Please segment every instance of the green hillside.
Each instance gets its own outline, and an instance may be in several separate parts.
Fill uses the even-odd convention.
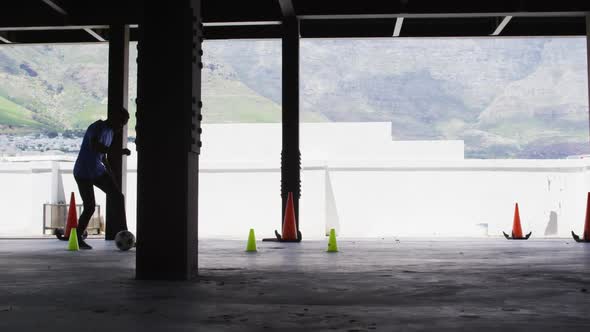
[[[107,94],[108,48],[104,45],[87,45],[83,46],[49,46],[45,47],[33,46],[7,47],[0,48],[0,114],[0,133],[13,133],[16,127],[21,132],[34,132],[74,130],[84,129],[92,122],[107,116]],[[231,67],[217,66],[205,68],[203,76],[204,123],[256,122],[279,122],[281,118],[280,104],[256,92],[239,80]],[[130,47],[129,99],[128,104],[131,117],[128,129],[129,135],[134,136],[135,119],[136,63],[136,47]],[[323,121],[322,115],[303,112],[302,119],[312,121]]]
[[[27,109],[1,96],[0,97],[0,125],[20,127],[34,129],[41,129],[45,127],[44,125],[34,120],[34,113]]]
[[[301,44],[301,88],[300,92],[301,122],[390,122],[392,127],[392,137],[397,140],[464,140],[466,158],[556,158],[590,153],[588,142],[588,103],[586,45],[584,38],[540,38],[532,39],[510,38],[467,39],[385,39],[303,40]],[[0,46],[0,133],[58,131],[83,129],[97,119],[106,117],[107,97],[108,45],[61,45],[57,46]],[[202,78],[203,119],[204,123],[232,123],[281,122],[281,49],[279,41],[205,42]],[[128,105],[131,116],[128,133],[133,137],[136,87],[136,46],[130,46]],[[162,112],[176,112],[162,108]]]
[[[229,80],[216,74],[206,74],[203,86],[203,121],[206,123],[275,123],[281,121],[281,106],[277,103],[260,95],[239,81]],[[303,121],[325,121],[325,119],[319,115],[303,111],[301,117]]]

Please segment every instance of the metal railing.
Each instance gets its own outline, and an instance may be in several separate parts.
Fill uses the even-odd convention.
[[[65,229],[69,205],[67,204],[47,204],[43,204],[43,235],[47,234],[49,229],[53,235],[56,229]],[[101,209],[100,205],[96,205],[95,211],[91,218],[87,228],[88,234],[101,234],[103,229],[102,225],[104,225],[101,214]],[[79,203],[76,207],[77,216],[79,217],[82,211],[83,205]]]

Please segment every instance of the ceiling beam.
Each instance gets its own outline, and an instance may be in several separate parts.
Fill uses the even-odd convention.
[[[84,43],[97,42],[95,38],[92,37],[82,30],[56,30],[54,31],[15,31],[10,33],[9,37],[12,45],[23,44],[56,44],[79,43]]]
[[[327,20],[323,21],[315,20],[308,20],[301,21],[300,28],[301,38],[343,38],[352,37],[356,38],[375,37],[392,37],[394,30],[395,20],[386,19],[380,20]]]
[[[398,17],[397,19],[396,17],[396,21],[393,34],[393,37],[399,37],[402,27],[404,19],[404,17]]]
[[[203,35],[206,40],[223,39],[266,39],[273,38],[277,39],[282,37],[280,24],[268,25],[228,25],[230,26],[210,25],[204,24]]]
[[[585,18],[581,17],[569,18],[561,18],[557,17],[549,18],[531,18],[513,17],[508,24],[501,32],[500,37],[525,36],[581,36],[585,35]]]
[[[49,25],[50,26],[43,26],[21,27],[0,27],[0,31],[34,31],[55,30],[73,30],[96,29],[107,29],[110,27],[107,25],[57,25],[53,26]]]
[[[105,42],[106,40],[99,34],[93,30],[89,28],[84,28],[83,30],[87,32],[87,33],[93,37],[98,41],[101,42]]]
[[[42,2],[43,2],[53,9],[55,11],[60,14],[64,16],[67,16],[68,14],[66,10],[54,0],[42,0]]]
[[[0,10],[0,27],[16,30],[27,30],[31,27],[53,27],[54,30],[61,26],[77,26],[81,27],[100,26],[114,24],[138,24],[140,20],[140,12],[138,8],[143,1],[137,0],[111,0],[91,1],[69,0],[2,0],[2,10]],[[278,13],[278,4],[276,9]]]
[[[0,49],[4,46],[25,44],[29,45],[66,44],[99,44],[104,43],[99,40],[82,29],[77,29],[65,30],[55,30],[37,31],[33,30],[25,31],[18,31],[0,32],[0,45]],[[138,37],[137,28],[130,28],[130,41],[137,41]],[[108,41],[108,38],[102,37],[102,31],[93,31],[106,41]],[[242,35],[242,38],[246,38],[251,32],[249,31]]]
[[[283,17],[292,17],[296,16],[296,15],[292,0],[278,0],[281,10]]]
[[[0,41],[6,44],[11,44],[12,42],[6,38],[1,34],[0,35]]]
[[[240,21],[238,22],[208,22],[210,23],[205,22],[202,24],[206,27],[212,27],[233,26],[253,26],[274,25],[280,25],[283,23],[280,21]]]
[[[512,18],[512,16],[505,16],[502,20],[498,25],[494,32],[490,35],[495,36],[499,36],[503,30],[510,21]]]
[[[507,16],[518,17],[586,17],[586,11],[573,11],[571,12],[515,12],[463,13],[386,13],[364,14],[305,14],[296,16],[301,20],[328,20],[332,19],[337,20],[364,19],[393,19],[398,17],[411,18],[466,18],[489,17],[503,17]]]

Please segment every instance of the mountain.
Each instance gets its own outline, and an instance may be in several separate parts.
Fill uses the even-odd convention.
[[[106,79],[107,81],[106,62],[108,58],[108,51],[107,47],[53,46],[9,46],[0,48],[0,97],[7,101],[2,113],[18,113],[32,122],[14,123],[3,122],[2,125],[12,125],[13,128],[25,130],[30,129],[40,129],[61,131],[68,128],[79,128],[87,125],[89,120],[106,109],[107,91]]]
[[[301,121],[391,121],[393,139],[465,139],[467,158],[559,158],[574,154],[590,153],[588,145],[588,99],[585,38],[411,39],[377,39],[301,40]],[[106,115],[108,46],[104,45],[63,45],[59,46],[0,46],[0,133],[18,133],[83,129],[93,120]],[[279,122],[281,117],[281,46],[278,40],[259,41],[207,41],[204,46],[203,97],[205,122],[214,123],[240,122]],[[130,49],[129,113],[135,113],[136,51],[134,44]]]
[[[466,141],[466,156],[473,158],[562,158],[570,155],[590,153],[588,143],[588,98],[586,56],[586,42],[584,38],[408,39],[362,39],[316,40],[305,39],[301,41],[301,93],[302,111],[317,114],[327,121],[390,121],[392,125],[392,138],[402,140],[429,139],[461,139]],[[261,94],[280,104],[280,41],[253,42],[239,41],[230,43],[217,42],[208,46],[205,51],[214,60],[233,64],[239,80]]]

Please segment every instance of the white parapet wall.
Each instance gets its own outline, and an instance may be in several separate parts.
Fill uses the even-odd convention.
[[[367,123],[302,123],[300,130],[300,141],[302,156],[305,160],[345,161],[352,160],[358,161],[423,160],[462,160],[464,156],[464,142],[459,140],[431,141],[406,141],[392,140],[391,123],[385,122],[369,122]],[[259,161],[280,165],[281,141],[281,126],[277,124],[204,124],[203,129],[204,146],[201,157],[204,161],[254,162]]]
[[[590,159],[536,160],[463,160],[463,143],[458,141],[414,142],[391,142],[388,124],[315,124],[302,126],[302,193],[300,205],[300,226],[305,238],[322,238],[330,227],[336,228],[340,237],[451,236],[501,236],[501,231],[511,231],[515,203],[518,201],[524,232],[532,231],[535,237],[551,236],[568,237],[571,230],[582,232],[586,210],[586,199],[590,186]],[[204,149],[201,161],[199,188],[199,236],[245,239],[250,228],[255,228],[258,237],[272,237],[274,230],[280,228],[280,127],[276,125],[256,125],[208,125],[204,131]],[[73,158],[60,156],[55,158],[13,159],[0,163],[0,237],[37,236],[42,233],[42,205],[74,193],[80,202],[72,172]],[[133,232],[136,228],[136,191],[137,169],[135,154],[128,161],[127,190],[127,205],[128,225]],[[96,202],[105,209],[105,196],[96,188]],[[162,220],[162,228],[165,233],[166,220]]]

